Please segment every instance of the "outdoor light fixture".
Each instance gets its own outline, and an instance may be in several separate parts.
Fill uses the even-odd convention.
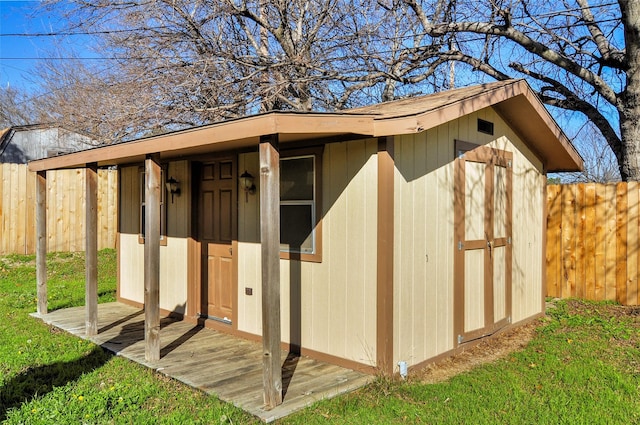
[[[256,187],[254,183],[254,177],[249,173],[245,169],[245,172],[239,176],[240,181],[240,185],[245,192],[245,202],[248,202],[248,194],[254,194],[256,191]]]
[[[169,191],[171,195],[171,200],[173,204],[174,199],[174,195],[180,195],[180,182],[172,177],[170,177],[166,182],[166,187],[168,191]]]

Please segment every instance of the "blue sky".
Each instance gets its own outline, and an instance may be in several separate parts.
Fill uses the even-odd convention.
[[[15,36],[9,34],[23,34],[54,33],[64,29],[64,22],[60,16],[55,14],[48,14],[40,8],[41,1],[14,1],[0,0],[0,83],[4,88],[8,85],[30,91],[34,85],[30,82],[30,73],[33,72],[40,58],[44,58],[55,55],[56,45],[65,48],[71,48],[83,54],[88,54],[82,44],[82,37],[56,36],[41,37],[27,36]]]

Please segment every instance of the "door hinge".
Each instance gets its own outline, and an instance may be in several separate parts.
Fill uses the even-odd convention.
[[[511,245],[512,242],[511,237],[508,237],[507,240],[507,244]]]
[[[508,168],[511,168],[512,166],[512,161],[510,160],[508,160]]]
[[[458,243],[458,250],[461,251],[464,245],[463,244],[460,240]]]

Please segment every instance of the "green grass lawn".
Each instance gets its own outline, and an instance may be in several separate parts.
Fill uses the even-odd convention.
[[[437,384],[426,384],[414,379],[404,383],[380,379],[360,391],[335,399],[321,402],[279,422],[290,424],[338,423],[511,424],[640,424],[640,308],[626,308],[610,304],[571,301],[559,301],[538,324],[534,337],[526,348]],[[227,424],[259,423],[256,419],[234,407],[122,358],[113,356],[91,343],[56,330],[29,316],[36,308],[34,257],[30,256],[0,256],[0,420],[10,424],[178,423]],[[81,254],[51,254],[48,258],[49,306],[51,310],[84,304],[84,258]],[[113,301],[115,297],[115,251],[106,250],[99,253],[99,302]]]

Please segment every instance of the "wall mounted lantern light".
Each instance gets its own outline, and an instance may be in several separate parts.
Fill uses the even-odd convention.
[[[171,202],[173,203],[174,199],[174,195],[178,195],[179,196],[181,192],[180,189],[180,182],[172,177],[170,177],[166,182],[166,187],[169,192],[171,195]]]
[[[249,172],[245,170],[244,174],[241,174],[239,178],[240,180],[240,184],[241,188],[245,191],[245,202],[248,202],[248,194],[254,194],[256,191],[256,187],[254,183],[254,178]]]

